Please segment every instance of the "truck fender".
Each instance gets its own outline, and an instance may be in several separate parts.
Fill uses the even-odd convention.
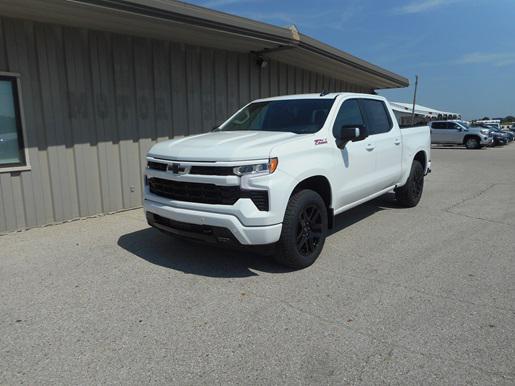
[[[425,173],[427,173],[428,162],[428,158],[425,148],[421,147],[412,153],[408,154],[403,161],[403,166],[401,174],[401,178],[399,183],[397,186],[399,187],[405,185],[409,177],[411,171],[411,167],[414,161],[414,160],[418,160],[422,163]]]

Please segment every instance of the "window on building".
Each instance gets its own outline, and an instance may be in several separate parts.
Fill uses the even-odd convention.
[[[21,117],[18,84],[18,77],[9,75],[0,75],[0,169],[5,168],[22,166],[26,166],[26,159],[24,147],[24,142]]]

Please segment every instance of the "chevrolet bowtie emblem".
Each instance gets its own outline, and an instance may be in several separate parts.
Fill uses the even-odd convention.
[[[179,173],[181,170],[180,164],[174,163],[168,166],[168,170],[172,172],[174,174],[179,174]]]

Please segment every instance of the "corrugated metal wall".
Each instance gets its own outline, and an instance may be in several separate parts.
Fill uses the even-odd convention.
[[[157,141],[207,131],[249,100],[266,96],[326,90],[367,91],[340,81],[282,63],[272,62],[264,69],[258,67],[251,55],[190,46],[176,43],[0,17],[0,71],[21,73],[22,96],[31,171],[15,173],[0,173],[0,233],[140,206],[142,198],[142,173],[146,151]]]

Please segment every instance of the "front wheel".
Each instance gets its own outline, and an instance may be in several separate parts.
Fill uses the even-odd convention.
[[[466,141],[465,140],[465,145],[467,149],[479,149],[480,147],[480,143],[477,137],[468,137]]]
[[[423,190],[424,182],[424,168],[419,160],[414,160],[411,169],[410,174],[407,181],[405,185],[396,189],[395,192],[396,199],[399,204],[405,207],[415,207],[419,202],[421,198]]]
[[[310,266],[318,257],[322,251],[327,233],[327,209],[324,201],[320,195],[312,190],[303,190],[294,194],[290,199],[285,213],[280,240],[278,242],[275,257],[276,261],[284,265],[295,268],[304,268]]]

